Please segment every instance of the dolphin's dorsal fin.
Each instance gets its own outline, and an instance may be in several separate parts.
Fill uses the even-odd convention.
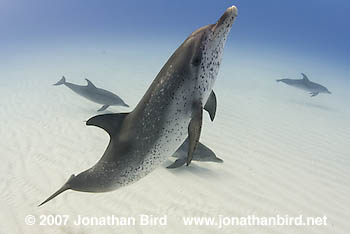
[[[207,159],[213,159],[217,158],[215,153],[209,148],[200,142],[198,142],[198,143],[194,152],[193,151],[193,156],[194,160],[199,161],[204,161]],[[174,157],[181,158],[186,158],[189,144],[189,138],[186,138],[186,139],[184,142],[177,150],[172,156]]]
[[[181,158],[179,159],[178,159],[173,163],[171,165],[167,166],[168,169],[172,169],[177,168],[183,166],[186,162],[186,158]]]
[[[91,81],[86,78],[85,80],[87,81],[87,87],[93,88],[97,88],[96,87]]]
[[[99,127],[103,129],[109,134],[111,138],[119,133],[120,129],[125,118],[129,113],[118,113],[114,114],[108,114],[98,115],[91,118],[86,122],[86,125],[91,126],[95,126]]]
[[[209,162],[213,162],[222,163],[223,161],[222,159],[218,158],[214,152],[209,148],[203,144],[199,142],[198,142],[197,146],[194,152],[193,153],[193,160],[196,161]],[[186,162],[187,158],[187,154],[189,143],[189,139],[187,138],[184,142],[172,156],[178,158],[174,163],[166,167],[169,169],[177,168],[183,166]]]
[[[303,76],[303,80],[307,82],[309,82],[309,80],[307,76],[303,73],[300,74]]]

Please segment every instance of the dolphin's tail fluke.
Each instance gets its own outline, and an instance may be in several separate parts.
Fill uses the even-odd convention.
[[[66,78],[63,76],[58,82],[54,84],[56,86],[61,85],[66,83]]]
[[[63,186],[48,198],[40,204],[38,205],[39,207],[51,200],[63,192],[69,189],[71,189],[67,186],[65,185]]]
[[[38,205],[39,207],[51,200],[60,194],[67,190],[71,189],[71,187],[69,183],[75,176],[76,175],[72,175],[66,183],[58,190],[48,198],[40,204]]]

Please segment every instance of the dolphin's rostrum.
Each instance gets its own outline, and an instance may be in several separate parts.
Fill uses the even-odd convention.
[[[96,126],[106,130],[110,137],[110,141],[107,148],[102,157],[93,167],[69,179],[63,187],[41,204],[45,203],[67,189],[86,192],[102,192],[111,191],[134,182],[147,175],[176,151],[188,136],[189,143],[186,163],[190,164],[199,139],[201,130],[203,109],[206,103],[210,102],[206,108],[214,118],[216,101],[210,100],[213,96],[212,89],[218,73],[227,37],[237,14],[237,8],[233,6],[226,10],[217,23],[205,26],[193,32],[172,55],[163,67],[139,103],[132,112],[119,114],[108,114],[96,116],[88,120],[86,124]]]
[[[60,81],[58,81],[55,85],[54,83],[55,86],[60,85],[64,85],[71,89],[71,90],[79,95],[84,97],[93,102],[104,105],[97,111],[102,111],[106,110],[109,106],[120,106],[129,107],[120,97],[113,93],[109,91],[99,88],[96,87],[90,80],[86,79],[84,79],[88,82],[86,86],[82,86],[66,82],[66,78],[63,76]]]
[[[303,77],[302,79],[282,79],[276,80],[278,82],[282,82],[293,87],[294,87],[310,92],[311,96],[312,98],[320,93],[326,93],[331,94],[331,92],[325,87],[317,83],[310,81],[307,76],[303,73],[301,73]]]

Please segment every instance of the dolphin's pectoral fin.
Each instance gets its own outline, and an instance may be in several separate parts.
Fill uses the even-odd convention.
[[[210,116],[211,121],[213,121],[215,117],[217,105],[217,101],[216,96],[213,90],[210,94],[210,95],[205,106],[204,107],[205,110],[208,111],[208,112]]]
[[[311,97],[317,96],[319,93],[317,92],[315,93],[310,93],[312,94]]]
[[[186,158],[181,158],[179,159],[178,159],[173,163],[171,165],[167,166],[168,169],[172,169],[177,168],[183,166],[186,162]]]
[[[97,111],[101,112],[99,111],[103,111],[107,109],[110,105],[104,105]]]
[[[185,165],[189,166],[193,157],[193,154],[199,141],[202,126],[203,108],[200,102],[195,102],[197,103],[193,103],[192,117],[188,127],[189,141],[188,153],[187,158],[187,164]]]
[[[91,81],[86,78],[85,80],[87,81],[87,87],[93,88],[97,88],[96,87]]]
[[[95,126],[99,127],[103,129],[109,134],[111,138],[118,133],[123,122],[125,118],[129,113],[119,113],[115,114],[110,114],[98,115],[91,118],[86,122],[86,125],[91,126]]]

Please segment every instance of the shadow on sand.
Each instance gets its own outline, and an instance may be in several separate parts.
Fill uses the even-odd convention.
[[[337,111],[336,109],[325,105],[313,103],[308,102],[304,102],[293,100],[289,100],[289,102],[300,105],[304,106],[318,109],[326,111]]]

